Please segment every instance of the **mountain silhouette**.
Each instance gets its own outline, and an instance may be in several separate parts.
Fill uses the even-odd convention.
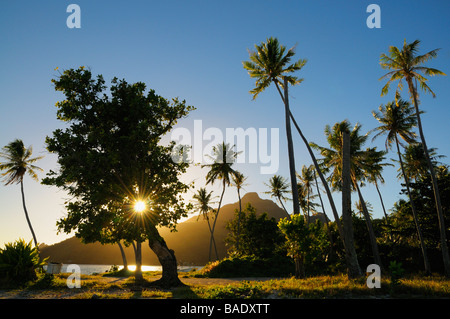
[[[176,232],[172,232],[167,228],[160,228],[159,232],[166,242],[169,248],[174,250],[177,260],[180,265],[205,265],[208,261],[210,238],[210,234],[207,222],[202,216],[194,216],[178,224]],[[40,256],[45,257],[50,256],[49,261],[65,263],[92,264],[112,264],[119,265],[123,264],[120,250],[118,245],[109,244],[103,245],[99,243],[83,244],[79,238],[72,237],[56,244],[42,247]],[[228,222],[234,218],[235,210],[239,208],[239,202],[224,205],[220,210],[216,225],[214,236],[218,252],[219,258],[223,258],[227,256],[225,241],[228,231],[225,227]],[[244,195],[241,200],[243,209],[249,202],[256,210],[257,215],[267,212],[269,218],[273,217],[277,220],[288,216],[288,214],[276,204],[270,200],[261,199],[256,192],[251,192]],[[146,265],[160,265],[156,256],[150,249],[148,245],[144,242],[142,246],[142,262]],[[126,253],[128,264],[135,264],[133,248],[131,247],[124,247]],[[211,257],[215,257],[214,251]]]

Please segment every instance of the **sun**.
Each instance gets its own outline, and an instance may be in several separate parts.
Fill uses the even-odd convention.
[[[136,201],[134,205],[134,210],[139,213],[144,211],[146,209],[146,205],[145,202],[138,200],[140,201]]]

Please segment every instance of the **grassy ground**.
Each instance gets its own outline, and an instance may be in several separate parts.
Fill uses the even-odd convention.
[[[22,288],[0,289],[0,298],[39,299],[73,299],[116,298],[127,299],[140,298],[180,298],[195,299],[199,298],[210,299],[237,298],[241,299],[252,298],[361,298],[450,298],[450,280],[439,276],[423,277],[409,277],[401,279],[400,284],[393,287],[389,279],[382,280],[380,288],[368,289],[365,280],[348,280],[345,275],[327,276],[320,276],[303,279],[287,278],[230,278],[226,279],[196,278],[194,273],[180,273],[180,277],[185,286],[168,290],[158,289],[146,286],[146,284],[159,278],[160,274],[156,272],[145,272],[144,277],[145,281],[143,285],[136,286],[133,278],[130,274],[94,275],[81,277],[81,288],[67,288],[67,281],[68,273],[51,276],[40,275],[37,281]]]

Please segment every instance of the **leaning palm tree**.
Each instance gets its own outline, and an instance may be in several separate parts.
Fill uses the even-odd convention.
[[[264,193],[270,194],[270,195],[278,200],[281,205],[286,213],[288,214],[288,213],[283,203],[283,201],[289,200],[285,195],[289,193],[289,186],[286,179],[283,177],[279,175],[275,175],[269,180],[269,184],[264,184],[270,188],[270,191]]]
[[[216,255],[217,255],[217,249],[216,244],[214,239],[211,225],[210,220],[210,214],[215,212],[212,206],[211,208],[212,200],[213,196],[212,191],[208,193],[206,188],[200,188],[197,193],[193,195],[193,199],[195,200],[194,207],[200,214],[203,218],[207,221],[208,227],[213,243]]]
[[[293,122],[309,153],[321,181],[324,186],[340,235],[343,241],[343,230],[331,191],[324,176],[321,171],[315,156],[307,140],[292,114],[289,107],[289,103],[288,84],[295,85],[300,84],[303,80],[288,74],[299,70],[308,62],[304,59],[300,59],[294,64],[289,64],[294,54],[294,48],[289,49],[285,55],[283,55],[286,50],[285,46],[279,45],[277,38],[269,38],[266,43],[255,45],[256,51],[250,53],[250,61],[243,62],[244,68],[248,70],[249,76],[256,79],[256,87],[249,92],[253,95],[253,100],[260,93],[266,89],[273,82],[285,106],[286,128],[288,143],[291,185],[292,189],[294,213],[299,213],[298,192],[296,184],[294,159],[289,116]],[[284,94],[280,90],[284,88]]]
[[[41,156],[32,158],[32,147],[26,148],[25,147],[22,140],[17,139],[3,147],[0,157],[4,158],[6,161],[0,163],[0,170],[5,170],[7,171],[1,175],[4,176],[5,185],[16,184],[20,183],[21,187],[22,201],[23,207],[28,225],[32,234],[35,245],[38,249],[38,244],[35,233],[32,227],[29,217],[25,202],[25,196],[24,194],[23,179],[26,172],[34,180],[38,181],[36,171],[42,171],[42,169],[32,164],[44,157]]]
[[[295,173],[295,162],[294,153],[291,130],[289,101],[288,98],[288,85],[297,85],[301,83],[303,79],[290,75],[294,72],[299,70],[306,64],[306,60],[300,59],[291,65],[291,58],[295,55],[294,47],[286,51],[285,46],[279,44],[278,39],[271,37],[259,45],[255,45],[256,51],[249,53],[250,57],[250,61],[244,61],[243,65],[251,77],[256,79],[256,87],[250,91],[254,99],[269,86],[273,81],[281,97],[285,107],[285,120],[288,149],[290,178],[293,198],[293,210],[294,214],[299,214],[299,207],[297,183]],[[284,95],[281,91],[282,87],[284,90]]]
[[[411,43],[407,43],[405,39],[402,50],[392,45],[389,48],[389,55],[382,54],[380,58],[380,64],[382,68],[390,71],[381,78],[389,78],[387,82],[382,89],[381,96],[387,94],[391,83],[398,80],[397,93],[403,88],[402,80],[404,79],[407,83],[411,99],[415,108],[419,133],[424,151],[427,160],[432,182],[436,209],[438,217],[440,234],[441,249],[446,276],[450,277],[450,257],[447,244],[446,231],[442,207],[436,175],[434,169],[429,153],[424,135],[420,116],[419,105],[419,98],[417,88],[418,81],[422,91],[431,93],[434,98],[435,94],[427,84],[428,79],[424,76],[447,75],[439,70],[423,66],[424,63],[436,57],[439,49],[432,50],[422,55],[417,55],[418,47],[421,41],[417,40]]]
[[[223,142],[215,146],[214,146],[212,150],[213,152],[212,156],[209,156],[213,162],[209,164],[202,165],[201,167],[209,167],[209,171],[206,176],[206,184],[213,184],[217,180],[222,180],[222,191],[219,202],[218,207],[215,213],[213,224],[211,231],[210,246],[210,256],[214,237],[213,239],[216,224],[220,211],[224,194],[226,187],[231,185],[232,177],[236,172],[232,167],[237,157],[238,153],[233,150],[233,148]],[[218,259],[218,255],[216,250],[216,259]]]
[[[234,186],[235,186],[237,190],[239,203],[239,211],[238,220],[237,231],[236,248],[238,252],[239,250],[239,246],[240,230],[240,226],[242,210],[241,199],[240,192],[243,187],[245,182],[247,178],[241,172],[235,171],[235,172],[232,176],[233,187]]]
[[[369,232],[369,237],[372,248],[373,256],[376,264],[381,265],[381,261],[375,235],[369,213],[365,205],[365,201],[362,195],[359,184],[365,180],[366,173],[370,168],[372,155],[370,153],[376,151],[375,148],[366,150],[361,149],[369,136],[360,134],[361,125],[356,124],[351,131],[349,121],[345,120],[337,123],[331,128],[328,124],[325,129],[325,135],[331,148],[321,147],[314,143],[310,143],[314,148],[318,149],[323,157],[321,163],[325,172],[331,173],[329,177],[331,185],[334,190],[342,190],[343,145],[343,133],[346,132],[350,135],[350,172],[352,187],[357,193],[362,205],[364,215]]]
[[[416,135],[412,130],[416,125],[417,123],[414,109],[411,107],[409,102],[398,98],[397,101],[390,102],[385,105],[380,105],[379,112],[371,112],[381,125],[373,130],[379,132],[372,138],[374,139],[381,135],[387,135],[385,143],[386,150],[391,149],[393,143],[395,143],[400,164],[402,174],[410,201],[413,218],[415,223],[418,236],[424,261],[424,265],[426,273],[431,273],[430,264],[427,255],[427,251],[418,218],[416,209],[410,188],[409,178],[405,171],[405,170],[400,149],[400,145],[404,145],[399,141],[399,137],[407,143],[414,143]]]

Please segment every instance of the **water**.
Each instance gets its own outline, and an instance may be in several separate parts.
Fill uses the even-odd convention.
[[[97,273],[103,273],[109,271],[113,265],[107,265],[85,264],[78,264],[80,267],[81,274],[90,275]],[[191,270],[195,268],[199,271],[204,266],[178,266],[178,272],[186,272]],[[162,266],[158,266],[142,265],[142,271],[162,271]],[[61,269],[61,273],[67,272],[67,267],[70,264],[63,264]],[[130,265],[127,267],[131,270],[135,270],[135,265]],[[123,266],[118,264],[119,270],[123,268]],[[43,267],[46,269],[46,266]]]

